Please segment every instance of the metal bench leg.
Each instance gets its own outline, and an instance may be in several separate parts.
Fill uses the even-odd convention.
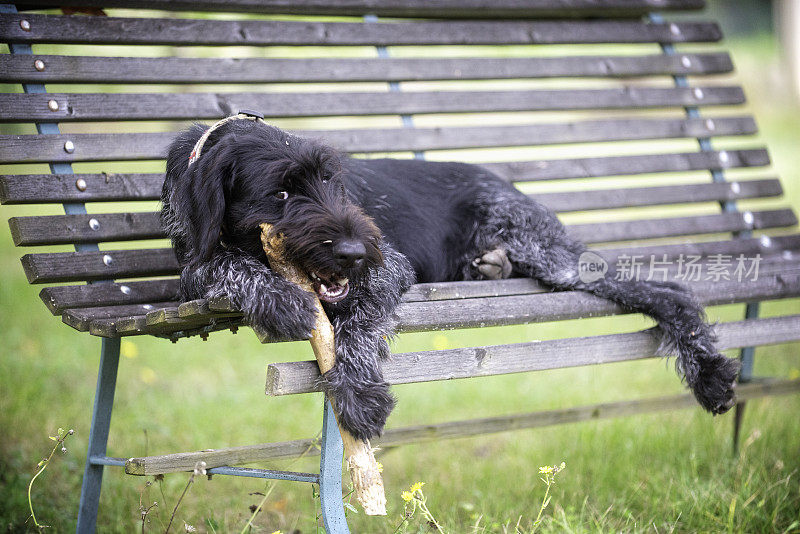
[[[320,496],[322,513],[325,529],[328,534],[349,534],[349,529],[346,520],[342,496],[342,470],[343,444],[330,401],[326,397],[324,410],[321,449],[320,474]]]
[[[103,471],[103,465],[92,461],[96,458],[105,457],[116,383],[120,349],[120,338],[102,339],[101,358],[98,377],[84,476],[82,486],[76,532],[80,534],[90,534],[95,532]]]
[[[741,369],[738,383],[747,383],[752,379],[753,373],[755,347],[744,347],[740,352]],[[738,453],[741,429],[746,405],[746,402],[739,402],[735,407],[733,437],[733,449],[734,455]],[[759,303],[751,303],[746,306],[745,318],[749,319],[756,318],[759,316]]]

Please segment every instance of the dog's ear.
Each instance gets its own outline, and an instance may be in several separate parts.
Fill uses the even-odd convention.
[[[186,247],[184,251],[183,262],[192,267],[209,260],[219,242],[226,208],[226,202],[230,192],[233,179],[234,158],[230,157],[230,140],[223,138],[213,146],[203,151],[202,156],[191,165],[188,165],[180,176],[173,180],[173,190],[170,202],[172,211],[182,219]]]

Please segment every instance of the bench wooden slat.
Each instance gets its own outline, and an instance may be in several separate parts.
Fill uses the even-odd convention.
[[[63,322],[79,331],[87,331],[90,321],[100,319],[109,319],[125,315],[146,314],[153,310],[169,306],[177,306],[178,302],[172,301],[170,302],[140,303],[111,306],[103,306],[71,309],[64,313],[62,317]]]
[[[466,299],[458,301],[421,302],[399,307],[397,314],[399,325],[398,332],[411,332],[443,329],[470,328],[488,326],[500,326],[603,316],[623,313],[622,309],[610,301],[583,292],[555,292],[520,296]],[[690,284],[700,302],[706,305],[713,305],[793,297],[800,294],[800,273],[796,272],[760,278],[756,281],[738,282],[714,282],[704,281]]]
[[[140,239],[156,239],[165,237],[157,212],[131,212],[78,215],[48,215],[28,217],[12,217],[8,220],[16,246],[53,245],[69,243],[95,243],[107,241],[130,241]],[[724,213],[688,217],[672,217],[660,219],[640,219],[608,222],[599,227],[594,223],[568,226],[568,233],[586,243],[596,243],[723,232],[792,226],[797,224],[797,219],[791,209],[765,211]],[[654,202],[659,189],[666,189],[673,194],[686,195],[687,186],[670,186],[650,191],[648,187],[638,191],[639,196]],[[589,193],[585,201],[590,207],[616,194],[618,200],[624,203],[625,189],[600,191],[599,201]],[[711,190],[712,198],[729,196],[730,187],[723,184],[701,184],[700,191]],[[569,194],[563,193],[558,198],[573,211],[580,209],[581,193],[572,193],[573,201],[569,200]],[[665,195],[664,199],[668,201],[675,198]],[[630,201],[635,203],[635,195]],[[771,187],[775,189],[774,180]]]
[[[737,182],[675,185],[649,187],[533,194],[531,197],[557,212],[566,212],[643,206],[735,200],[749,198],[759,198],[780,196],[783,192],[779,179],[768,179]]]
[[[113,283],[89,284],[47,287],[40,292],[40,297],[54,315],[61,314],[66,308],[96,307],[112,305],[141,304],[172,301],[177,300],[180,281],[176,278]]]
[[[500,58],[308,58],[300,59],[264,58],[183,58],[171,57],[153,58],[38,55],[32,56],[0,54],[0,82],[15,83],[127,83],[169,84],[336,82],[363,81],[413,81],[572,77],[618,78],[663,75],[690,75],[726,73],[734,69],[728,53],[689,53],[676,55],[602,56]],[[45,68],[41,72],[33,66],[35,60],[43,61]]]
[[[520,2],[516,0],[438,0],[434,2],[423,0],[393,0],[377,2],[366,0],[262,0],[255,2],[248,0],[64,0],[59,5],[138,8],[184,11],[213,11],[276,14],[319,15],[349,15],[360,16],[368,13],[380,16],[394,17],[467,18],[523,18],[586,16],[597,17],[638,16],[654,10],[662,11],[702,9],[705,4],[704,0],[539,0],[535,2]],[[29,0],[17,4],[24,8],[30,4]]]
[[[580,291],[556,292],[534,290],[529,294],[509,296],[404,303],[397,309],[398,332],[408,332],[511,325],[623,314],[628,312],[612,302]],[[694,291],[699,301],[706,305],[727,304],[794,297],[800,295],[800,268],[796,259],[777,265],[774,273],[760,274],[756,280],[685,281]],[[105,337],[162,333],[186,329],[181,323],[179,306],[176,302],[168,307],[172,325],[156,322],[153,315],[148,322],[147,313],[140,312],[138,316],[130,316],[127,307],[109,307],[97,311],[98,317],[91,319],[91,312],[81,311],[81,317],[91,333]],[[209,309],[224,311],[224,317],[231,317],[230,303],[209,302]],[[216,316],[209,313],[205,322],[215,322]],[[189,327],[197,327],[197,320],[187,322]],[[67,310],[65,316],[72,316],[76,310]]]
[[[637,140],[707,137],[754,134],[758,129],[752,117],[717,117],[712,119],[622,119],[577,121],[566,123],[473,127],[366,129],[333,131],[327,130],[294,132],[300,136],[320,138],[343,150],[351,152],[394,152],[489,147],[540,145]],[[164,158],[168,146],[175,136],[173,132],[147,133],[30,135],[0,135],[0,163],[74,162],[79,161],[154,160]],[[63,145],[70,140],[74,146],[73,154],[66,152]]]
[[[220,46],[225,45],[261,46],[280,45],[354,45],[373,46],[412,45],[490,45],[591,43],[714,42],[722,38],[718,24],[703,22],[678,22],[667,24],[650,24],[634,21],[507,21],[389,22],[385,23],[248,20],[229,20],[86,17],[26,14],[0,14],[0,42],[25,43],[178,45]],[[19,23],[24,19],[30,23],[30,31],[22,30]]]
[[[159,249],[141,249],[125,250],[28,254],[21,257],[21,261],[30,283],[37,283],[89,280],[104,280],[121,278],[174,275],[178,273],[178,263],[172,248],[161,248]],[[106,256],[111,260],[104,260]]]
[[[384,377],[391,385],[466,378],[555,369],[635,360],[656,357],[659,341],[652,330],[639,332],[468,348],[423,351],[394,355],[382,364]],[[718,348],[724,350],[749,346],[759,346],[800,340],[800,314],[783,317],[717,324],[715,329],[719,337]],[[268,364],[266,395],[277,396],[318,391],[319,369],[315,361]]]
[[[54,121],[63,122],[96,121],[221,119],[241,109],[257,109],[268,118],[447,113],[649,108],[725,105],[744,103],[744,93],[740,87],[646,88],[622,87],[611,89],[583,89],[508,91],[365,92],[287,93],[94,93],[0,94],[0,122]],[[59,108],[53,112],[48,106],[55,100]]]
[[[593,244],[607,242],[702,234],[731,232],[747,230],[793,226],[797,224],[797,218],[791,209],[754,212],[737,212],[678,218],[645,219],[605,222],[600,225],[593,223],[567,226],[568,234],[588,244]]]
[[[92,243],[110,241],[122,241],[165,238],[161,223],[157,212],[128,212],[126,213],[94,214],[79,214],[44,216],[14,217],[8,219],[12,237],[17,246],[75,243]]]
[[[172,300],[178,293],[178,279],[168,279],[113,283],[47,287],[40,292],[40,296],[52,313],[59,314],[68,308],[153,302]],[[682,253],[706,257],[711,254],[744,255],[754,256],[759,254],[766,259],[800,250],[800,234],[772,238],[768,247],[757,238],[675,245],[643,247],[627,247],[596,250],[600,255],[612,264],[621,254],[638,255],[666,254],[673,259]],[[529,279],[509,279],[505,280],[415,284],[403,297],[403,302],[410,302],[527,294],[540,291],[542,286]],[[122,289],[127,287],[127,293]]]
[[[589,405],[476,419],[387,429],[382,435],[372,441],[374,446],[385,448],[407,444],[479,436],[494,433],[594,420],[681,409],[697,409],[697,402],[690,393],[684,394]],[[146,476],[193,470],[198,461],[206,462],[208,468],[294,458],[319,456],[320,452],[312,439],[295,440],[219,449],[209,449],[156,456],[130,458],[125,463],[125,473],[133,475]],[[752,400],[766,396],[793,394],[800,391],[800,380],[765,379],[737,385],[737,398],[741,401]]]
[[[82,202],[93,201],[137,200],[159,200],[164,178],[164,173],[112,173],[90,174],[82,173],[80,174],[40,174],[18,175],[0,175],[0,204],[60,203],[74,201]],[[78,187],[79,179],[83,181],[82,189]]]
[[[502,177],[513,182],[594,177],[699,170],[765,166],[771,163],[766,149],[752,149],[750,150],[738,150],[661,154],[651,154],[528,161],[519,161],[481,164]]]
[[[606,258],[613,258],[623,254],[645,256],[656,255],[660,258],[663,254],[670,258],[675,259],[682,254],[686,256],[694,255],[703,257],[716,254],[731,255],[750,255],[761,254],[766,256],[777,253],[786,253],[792,255],[795,250],[800,249],[800,234],[773,237],[763,236],[756,238],[739,238],[720,241],[704,241],[686,242],[674,244],[659,244],[649,245],[604,247],[595,249],[600,255]]]
[[[537,180],[562,179],[648,173],[765,166],[771,163],[766,149],[739,150],[621,156],[480,164],[508,180],[515,182]],[[0,175],[0,204],[59,203],[70,201],[151,200],[159,199],[163,182],[163,173],[107,173],[103,174],[54,174]],[[757,181],[742,181],[740,185],[744,196],[746,188],[756,187]],[[771,196],[771,186],[764,185],[764,196]],[[78,180],[83,180],[85,187],[82,192],[76,185]]]

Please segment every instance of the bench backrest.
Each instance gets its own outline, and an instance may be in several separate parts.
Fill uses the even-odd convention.
[[[166,147],[176,131],[192,120],[213,121],[243,108],[261,110],[270,122],[304,135],[315,136],[356,155],[385,154],[478,162],[533,192],[541,181],[536,198],[561,213],[686,203],[674,216],[632,220],[629,212],[603,211],[601,226],[588,222],[570,225],[570,232],[591,244],[715,234],[791,226],[798,221],[789,209],[737,212],[730,200],[781,195],[781,186],[774,177],[725,183],[715,178],[721,169],[767,166],[770,160],[764,147],[713,151],[708,138],[754,135],[757,126],[751,117],[730,108],[744,103],[743,90],[717,78],[733,70],[729,54],[717,51],[677,52],[674,44],[715,42],[722,38],[717,24],[705,22],[663,22],[647,12],[702,8],[701,0],[468,0],[393,0],[376,7],[370,0],[244,1],[79,1],[59,5],[252,12],[229,21],[147,11],[129,17],[0,13],[0,41],[11,43],[12,53],[0,55],[0,82],[25,85],[25,92],[0,94],[0,121],[17,125],[16,134],[0,134],[0,200],[6,204],[63,204],[67,214],[15,217],[9,222],[15,243],[21,246],[73,245],[77,251],[35,252],[23,256],[22,263],[30,283],[66,284],[100,280],[114,283],[52,286],[41,292],[47,307],[77,328],[111,336],[120,318],[138,316],[175,302],[177,265],[156,214]],[[641,183],[599,187],[568,179],[641,176]],[[698,108],[726,106],[725,115],[699,116]],[[159,329],[135,328],[127,333],[175,334],[163,325]]]

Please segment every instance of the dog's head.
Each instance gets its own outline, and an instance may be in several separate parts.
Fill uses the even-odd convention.
[[[264,124],[241,120],[222,127],[209,137],[199,158],[189,166],[187,148],[202,135],[203,129],[196,126],[173,143],[168,159],[167,184],[171,190],[164,192],[172,213],[181,219],[184,243],[182,261],[188,265],[197,265],[208,260],[218,246],[233,246],[263,257],[259,236],[261,223],[272,223],[275,232],[283,235],[287,259],[307,271],[321,300],[332,302],[342,300],[349,291],[349,280],[357,278],[369,268],[381,265],[383,260],[379,247],[381,234],[374,222],[348,197],[342,177],[342,155],[335,150],[312,140],[292,136],[281,130]]]

